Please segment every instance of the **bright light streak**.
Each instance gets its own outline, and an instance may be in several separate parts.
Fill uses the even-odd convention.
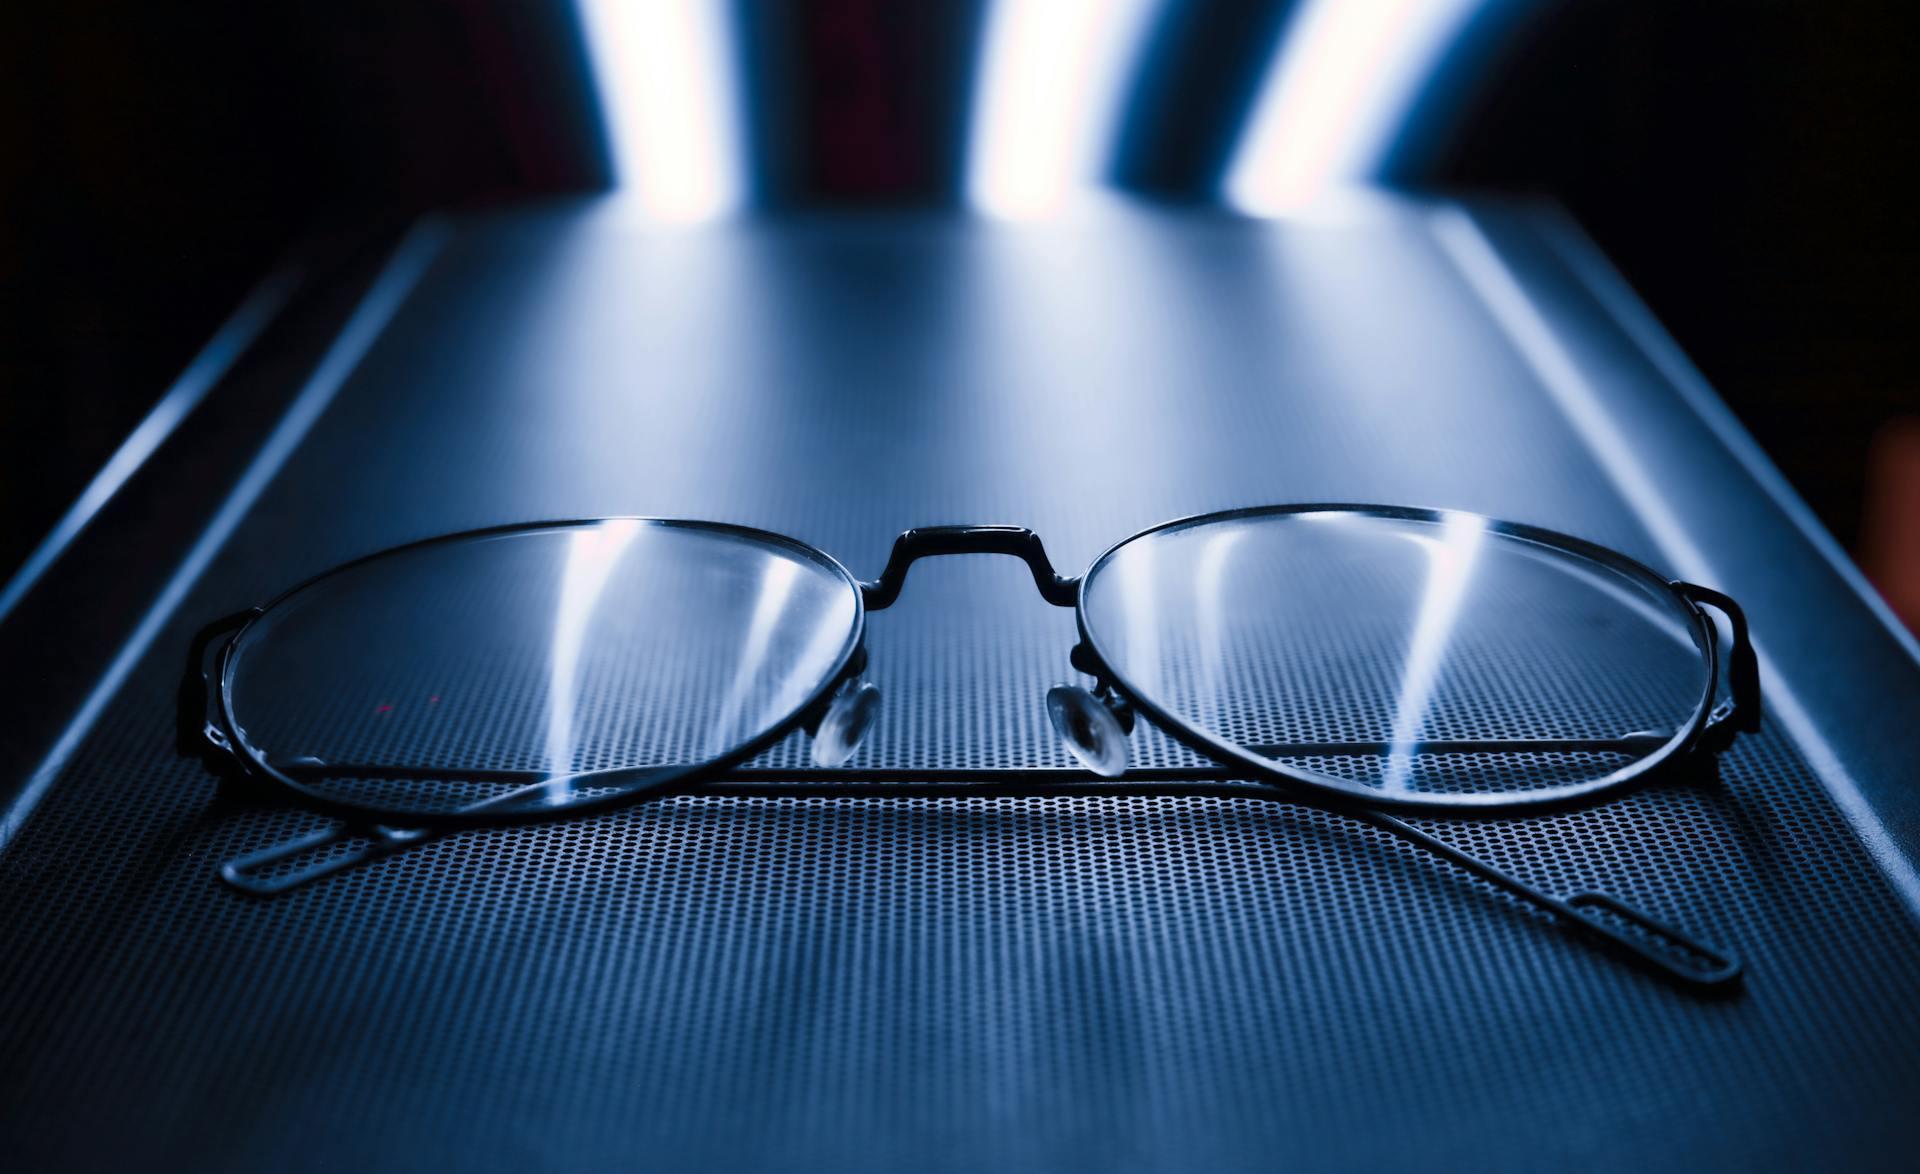
[[[745,739],[740,735],[747,704],[753,690],[767,676],[771,663],[774,640],[792,601],[800,567],[791,559],[775,557],[764,560],[755,606],[735,662],[731,684],[711,727],[706,753],[716,756]]]
[[[290,267],[274,271],[250,293],[97,474],[70,509],[0,591],[0,622],[24,598],[98,513],[190,415],[283,308],[299,284],[299,273]]]
[[[1122,647],[1126,676],[1158,694],[1164,694],[1172,684],[1163,676],[1161,641],[1162,615],[1158,594],[1159,542],[1149,539],[1129,545],[1125,554],[1114,561],[1113,570],[1122,603]]]
[[[1383,787],[1388,792],[1406,792],[1411,778],[1411,756],[1419,742],[1445,658],[1485,532],[1484,520],[1471,514],[1447,514],[1438,539],[1411,535],[1429,556],[1428,578],[1413,628],[1396,706]]]
[[[568,534],[568,546],[556,609],[550,668],[546,754],[548,772],[566,776],[576,771],[574,731],[579,664],[592,615],[620,558],[639,532],[642,523],[632,519],[612,519]],[[557,802],[566,798],[565,792],[546,796],[548,802]]]
[[[1203,721],[1212,722],[1223,712],[1227,681],[1226,589],[1228,584],[1227,572],[1233,551],[1249,531],[1241,526],[1217,527],[1204,541],[1196,562],[1195,579],[1195,607],[1196,641],[1200,655],[1200,674],[1197,705]]]
[[[1059,208],[1076,187],[1089,186],[1112,153],[1127,75],[1139,51],[1151,0],[995,0],[990,12],[976,100],[968,173],[969,196],[978,207],[993,215],[1015,219],[1042,216]]]
[[[743,199],[743,153],[736,97],[740,89],[728,50],[730,43],[725,0],[579,0],[579,9],[597,81],[618,188],[632,193],[652,217],[682,223],[711,218],[733,209]]]
[[[1309,203],[1330,187],[1371,178],[1383,164],[1420,91],[1479,4],[1479,0],[1306,0],[1286,29],[1278,57],[1267,78],[1226,180],[1226,201],[1244,211],[1259,215],[1279,214]]]

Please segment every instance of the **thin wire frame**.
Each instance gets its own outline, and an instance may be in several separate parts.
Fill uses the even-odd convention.
[[[293,800],[336,817],[359,820],[404,818],[431,826],[497,826],[586,816],[694,785],[744,763],[801,728],[816,726],[834,694],[863,669],[867,612],[892,606],[913,561],[963,552],[1008,554],[1026,560],[1046,600],[1074,608],[1083,651],[1076,666],[1118,691],[1121,704],[1139,711],[1175,741],[1239,775],[1281,785],[1301,801],[1318,805],[1482,817],[1545,811],[1596,802],[1645,782],[1701,745],[1709,731],[1739,718],[1740,728],[1753,729],[1758,719],[1757,686],[1736,680],[1732,707],[1714,708],[1722,674],[1717,627],[1701,605],[1701,597],[1728,614],[1734,630],[1736,660],[1751,656],[1739,607],[1720,593],[1660,577],[1649,568],[1609,548],[1544,528],[1470,515],[1489,532],[1508,535],[1590,560],[1653,590],[1668,593],[1685,608],[1706,666],[1704,685],[1690,713],[1664,745],[1599,778],[1525,794],[1387,795],[1335,777],[1263,758],[1174,714],[1116,669],[1087,614],[1085,588],[1129,545],[1158,534],[1247,519],[1306,514],[1333,514],[1435,523],[1460,513],[1423,508],[1339,503],[1250,507],[1178,518],[1138,532],[1105,549],[1078,579],[1057,575],[1033,532],[1013,526],[942,526],[902,533],[880,579],[863,583],[830,554],[781,534],[727,523],[648,517],[579,519],[511,524],[434,537],[363,556],[305,580],[262,606],[213,622],[196,637],[181,694],[180,752],[200,757],[216,773],[238,772],[286,791]],[[521,533],[589,526],[615,520],[700,530],[759,542],[826,569],[852,592],[853,618],[843,647],[816,689],[781,719],[719,756],[670,767],[611,768],[543,779],[550,789],[588,782],[605,793],[560,804],[491,807],[478,805],[446,812],[406,812],[344,800],[310,785],[246,740],[234,712],[232,676],[249,630],[275,608],[310,589],[373,562],[426,548]],[[226,634],[216,673],[218,688],[209,699],[203,668],[210,644]]]
[[[1615,795],[1696,751],[1716,752],[1738,732],[1758,729],[1760,706],[1757,665],[1742,612],[1732,599],[1711,589],[1665,579],[1616,551],[1553,531],[1471,515],[1487,528],[1582,556],[1674,595],[1694,620],[1696,645],[1706,659],[1707,682],[1690,718],[1658,752],[1578,789],[1514,802],[1475,805],[1399,803],[1265,760],[1189,726],[1111,670],[1087,619],[1083,587],[1128,543],[1171,529],[1263,516],[1320,512],[1423,521],[1460,517],[1458,512],[1362,504],[1253,507],[1187,517],[1149,528],[1107,548],[1078,579],[1057,575],[1035,533],[1013,526],[940,526],[900,534],[880,579],[861,582],[833,557],[784,535],[732,524],[665,518],[590,519],[506,525],[432,538],[364,556],[301,582],[265,605],[216,620],[196,634],[180,688],[177,750],[221,776],[264,782],[304,805],[346,822],[222,864],[221,878],[244,893],[269,896],[461,828],[572,819],[702,788],[725,794],[964,797],[1184,794],[1291,800],[1344,813],[1441,858],[1546,914],[1560,927],[1689,989],[1709,994],[1733,989],[1744,972],[1739,958],[1605,893],[1581,892],[1562,897],[1544,891],[1392,815],[1390,806],[1479,817],[1538,812]],[[853,592],[853,623],[833,667],[801,704],[742,744],[706,761],[669,767],[615,768],[525,782],[529,785],[453,812],[407,814],[399,828],[393,811],[342,801],[299,781],[297,767],[279,765],[245,741],[233,712],[231,684],[237,652],[252,625],[303,590],[373,561],[424,547],[516,533],[592,525],[612,520],[701,529],[769,544],[829,570]],[[1100,702],[1129,713],[1136,707],[1172,738],[1220,764],[1212,768],[1135,770],[1119,781],[1072,769],[1024,768],[954,772],[908,772],[834,768],[764,772],[739,767],[799,728],[817,729],[838,694],[864,673],[866,614],[892,606],[915,560],[964,553],[1009,555],[1026,561],[1040,594],[1054,605],[1075,607],[1080,640],[1073,664],[1101,684]],[[563,806],[488,808],[500,798],[587,781],[619,789]],[[1734,638],[1729,654],[1730,701],[1714,705],[1722,673],[1717,627],[1702,605],[1725,614]],[[358,837],[364,846],[278,877],[255,874]],[[213,689],[205,671],[214,643],[223,639]]]
[[[363,556],[308,578],[260,607],[213,622],[196,637],[182,686],[179,743],[182,755],[195,754],[216,774],[238,773],[287,792],[291,800],[337,818],[359,821],[395,821],[440,827],[506,826],[584,817],[619,808],[692,785],[755,757],[803,726],[816,721],[835,692],[864,666],[866,610],[862,585],[842,564],[817,548],[777,533],[726,523],[647,517],[618,517],[518,523],[437,536]],[[760,732],[719,755],[696,762],[664,767],[612,768],[544,778],[516,793],[588,783],[606,792],[560,804],[517,806],[477,804],[445,812],[406,812],[340,799],[305,782],[246,739],[234,710],[232,682],[246,636],[272,610],[309,590],[376,561],[420,550],[488,538],[597,525],[609,521],[629,521],[665,527],[695,529],[755,541],[797,556],[831,573],[847,586],[853,606],[852,623],[830,671],[800,703]],[[195,730],[188,705],[209,701],[204,669],[211,642],[227,635],[218,659],[211,711]]]
[[[1664,578],[1646,566],[1610,548],[1547,529],[1454,511],[1424,508],[1342,503],[1246,507],[1174,519],[1135,533],[1101,552],[1084,573],[1076,613],[1080,639],[1092,659],[1084,666],[1121,692],[1128,703],[1177,742],[1221,764],[1243,769],[1252,776],[1311,791],[1322,805],[1346,805],[1431,815],[1492,816],[1542,812],[1598,802],[1645,783],[1697,747],[1710,727],[1738,716],[1747,724],[1757,720],[1757,697],[1736,700],[1733,708],[1716,716],[1715,701],[1722,676],[1717,628],[1695,595],[1709,595],[1728,611],[1739,643],[1746,642],[1745,620],[1730,600],[1716,592]],[[1679,602],[1691,619],[1695,643],[1707,663],[1704,684],[1690,714],[1663,745],[1604,776],[1525,794],[1450,794],[1443,799],[1385,794],[1331,775],[1276,763],[1185,720],[1154,700],[1149,691],[1114,668],[1115,661],[1087,617],[1087,589],[1125,548],[1156,535],[1236,521],[1307,514],[1334,514],[1439,524],[1450,518],[1471,517],[1489,533],[1523,539],[1565,554],[1580,556]]]

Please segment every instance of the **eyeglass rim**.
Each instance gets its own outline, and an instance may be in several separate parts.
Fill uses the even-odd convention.
[[[1341,806],[1475,816],[1536,812],[1583,804],[1640,782],[1695,746],[1708,724],[1721,675],[1713,620],[1671,580],[1613,548],[1545,528],[1465,511],[1362,503],[1295,503],[1235,508],[1179,517],[1136,531],[1100,552],[1081,576],[1074,608],[1079,637],[1129,703],[1177,742],[1222,766],[1247,768],[1250,778],[1308,789],[1316,801]],[[506,826],[585,816],[619,808],[746,761],[781,741],[818,712],[845,682],[864,647],[868,614],[862,582],[831,554],[789,535],[736,523],[655,516],[609,516],[517,522],[433,536],[368,553],[322,571],[273,596],[227,637],[216,671],[217,714],[231,743],[230,756],[248,775],[263,776],[315,810],[355,821],[413,819],[441,826]],[[279,606],[327,580],[379,560],[427,548],[530,532],[581,528],[613,521],[630,521],[730,535],[791,552],[838,576],[852,594],[855,611],[845,644],[818,687],[784,717],[727,752],[661,776],[656,768],[629,768],[646,772],[649,785],[539,811],[511,808],[499,812],[415,813],[345,801],[305,785],[279,769],[245,737],[233,712],[232,673],[248,633]],[[1214,736],[1170,712],[1114,667],[1087,618],[1087,588],[1115,555],[1129,544],[1164,532],[1251,518],[1308,513],[1351,515],[1426,522],[1470,516],[1490,532],[1514,536],[1589,559],[1676,600],[1693,621],[1696,646],[1706,660],[1707,676],[1693,715],[1662,748],[1598,779],[1518,796],[1489,793],[1424,798],[1383,795],[1330,776],[1279,766]],[[618,784],[622,767],[589,773],[609,784]]]
[[[809,543],[772,531],[732,523],[668,517],[612,515],[598,517],[509,523],[433,536],[374,551],[329,568],[280,592],[229,635],[216,667],[217,712],[233,758],[249,776],[260,777],[295,794],[302,805],[328,815],[359,822],[398,823],[410,820],[441,827],[517,826],[583,817],[618,809],[739,764],[767,750],[820,711],[847,678],[865,643],[867,613],[860,581],[837,559]],[[306,785],[275,766],[244,734],[233,710],[232,677],[247,634],[279,606],[333,578],[388,558],[441,546],[542,531],[577,529],[617,521],[632,521],[660,527],[715,532],[795,552],[837,576],[851,595],[855,610],[845,643],[819,685],[781,719],[768,724],[764,731],[717,756],[661,774],[659,768],[614,768],[583,773],[616,787],[622,775],[644,774],[648,785],[638,790],[623,789],[545,810],[511,807],[499,811],[435,812],[414,813],[348,801]]]
[[[1075,611],[1079,637],[1108,679],[1138,712],[1180,744],[1228,768],[1246,767],[1253,779],[1309,788],[1316,801],[1347,807],[1402,811],[1424,815],[1491,816],[1540,813],[1588,804],[1640,784],[1697,745],[1712,713],[1720,677],[1717,634],[1711,617],[1673,581],[1613,548],[1546,528],[1461,510],[1359,503],[1298,503],[1234,508],[1171,519],[1129,535],[1097,555],[1082,576]],[[1527,540],[1595,561],[1675,600],[1692,622],[1694,641],[1708,672],[1690,718],[1657,750],[1599,778],[1524,794],[1475,793],[1429,797],[1384,795],[1369,788],[1315,772],[1279,766],[1202,729],[1159,704],[1117,668],[1087,619],[1088,590],[1116,554],[1131,543],[1167,532],[1248,519],[1313,513],[1435,523],[1451,518],[1472,518],[1488,531]]]

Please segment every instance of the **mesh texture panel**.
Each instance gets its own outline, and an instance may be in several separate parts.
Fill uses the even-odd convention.
[[[1106,542],[1169,516],[1266,501],[1379,500],[1466,508],[1556,527],[1650,557],[1646,539],[1517,363],[1475,359],[1473,391],[1436,404],[1392,364],[1408,354],[1431,381],[1502,344],[1417,243],[1371,241],[1414,260],[1381,268],[1334,237],[1231,232],[1108,249],[1097,297],[1076,274],[1090,243],[1067,236],[1037,252],[907,231],[649,244],[645,266],[614,242],[537,218],[467,232],[318,426],[0,860],[0,1166],[861,1170],[1270,1169],[1294,1165],[1851,1166],[1911,1153],[1920,1065],[1920,938],[1815,779],[1771,726],[1706,773],[1585,811],[1525,820],[1422,824],[1548,889],[1609,891],[1744,955],[1750,976],[1737,998],[1703,1002],[1594,953],[1449,868],[1336,815],[1236,799],[780,800],[684,797],[584,822],[456,835],[269,902],[220,887],[214,864],[319,824],[312,815],[230,794],[171,753],[171,684],[192,622],[260,598],[335,561],[423,534],[528,518],[634,513],[722,518],[796,534],[870,575],[900,528],[948,521],[1016,521],[1038,529],[1063,567],[1083,566]],[[1045,605],[1007,559],[917,566],[899,604],[873,622],[869,652],[888,702],[865,762],[914,766],[1066,765],[1041,711],[1044,688],[1067,677],[1072,617]],[[1391,348],[1331,329],[1362,309],[1424,295],[1431,313],[1394,320]],[[621,382],[564,357],[638,337],[630,372],[673,370],[671,383]],[[1141,732],[1135,762],[1181,762],[1185,753]],[[785,350],[714,346],[716,321]]]

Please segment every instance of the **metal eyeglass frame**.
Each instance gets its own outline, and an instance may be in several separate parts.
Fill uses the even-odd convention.
[[[1361,504],[1305,504],[1244,508],[1178,519],[1138,532],[1106,549],[1077,578],[1058,575],[1034,531],[1004,524],[920,527],[900,533],[879,578],[862,582],[830,555],[783,535],[724,523],[648,518],[630,520],[729,534],[784,549],[836,575],[853,591],[856,614],[836,665],[812,694],[764,732],[711,760],[681,766],[607,769],[554,778],[537,771],[460,770],[461,778],[521,786],[458,809],[406,815],[407,828],[392,827],[393,812],[343,801],[301,780],[327,777],[438,778],[447,770],[322,763],[319,759],[274,760],[247,742],[234,716],[230,686],[236,651],[249,628],[281,603],[325,580],[391,555],[459,541],[606,522],[604,518],[515,524],[439,536],[368,555],[311,577],[266,604],[214,620],[194,636],[179,693],[177,749],[223,779],[264,785],[294,801],[345,822],[224,863],[219,873],[229,885],[253,895],[273,895],[455,829],[575,818],[674,794],[978,797],[1173,795],[1273,799],[1339,812],[1447,860],[1582,935],[1697,991],[1727,989],[1741,977],[1740,960],[1604,893],[1553,897],[1389,813],[1390,807],[1443,816],[1513,815],[1588,804],[1649,781],[1679,763],[1723,750],[1738,732],[1757,730],[1761,708],[1758,670],[1744,615],[1732,598],[1711,589],[1663,577],[1614,550],[1542,528],[1478,517],[1484,528],[1578,555],[1675,597],[1692,617],[1708,674],[1690,719],[1648,754],[1608,775],[1547,793],[1453,797],[1440,807],[1411,796],[1383,796],[1310,771],[1290,769],[1204,732],[1172,714],[1111,668],[1087,619],[1080,588],[1126,545],[1162,531],[1258,517],[1312,512],[1437,523],[1459,512]],[[866,615],[896,602],[912,564],[920,559],[962,554],[1002,554],[1024,560],[1046,602],[1075,609],[1079,638],[1070,659],[1095,685],[1055,687],[1048,694],[1049,719],[1086,768],[894,770],[844,767],[872,718],[879,691],[864,680]],[[1139,713],[1176,741],[1219,764],[1216,768],[1126,768],[1108,753],[1130,734]],[[815,768],[740,768],[798,728],[817,739]],[[585,784],[618,790],[561,806],[507,807],[506,802]],[[1731,637],[1725,673],[1729,696],[1716,704],[1722,675],[1719,628],[1706,608],[1725,616]],[[1285,747],[1291,753],[1380,753],[1379,746],[1317,744]],[[284,869],[286,862],[350,840],[363,841],[357,850],[333,851],[307,867]],[[1464,743],[1448,749],[1508,749],[1512,743]],[[1527,742],[1525,749],[1568,749],[1555,743]],[[211,682],[206,669],[218,643],[216,674]]]

